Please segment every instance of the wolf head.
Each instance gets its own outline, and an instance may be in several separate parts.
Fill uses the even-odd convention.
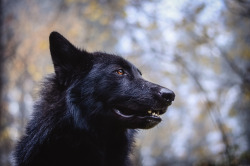
[[[96,52],[90,53],[84,50],[81,50],[72,45],[70,42],[57,32],[52,32],[50,35],[50,49],[55,71],[55,75],[59,90],[65,91],[66,96],[65,100],[67,107],[67,111],[71,116],[76,127],[84,129],[88,129],[94,126],[110,125],[133,129],[137,128],[146,129],[151,128],[158,124],[161,120],[160,115],[166,112],[167,107],[171,104],[175,97],[175,95],[171,90],[147,81],[143,79],[140,70],[138,69],[131,63],[119,56],[100,52]]]

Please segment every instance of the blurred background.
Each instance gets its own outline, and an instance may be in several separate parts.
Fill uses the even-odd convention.
[[[134,154],[131,156],[136,166],[146,166],[229,165],[250,165],[250,25],[250,0],[244,0],[139,0],[15,0],[0,0],[0,24],[1,28],[0,57],[0,91],[1,95],[0,106],[0,166],[11,166],[11,154],[16,142],[25,131],[25,126],[30,117],[34,101],[39,97],[38,90],[43,77],[47,74],[54,72],[50,56],[48,37],[51,31],[58,31],[78,47],[87,49],[89,51],[104,51],[118,54],[131,61],[142,70],[144,78],[173,90],[176,95],[176,99],[163,118],[163,122],[152,130],[140,130],[136,138]]]

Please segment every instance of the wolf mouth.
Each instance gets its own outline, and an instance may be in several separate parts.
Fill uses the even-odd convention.
[[[151,119],[153,121],[159,121],[160,123],[161,119],[160,115],[164,114],[166,111],[166,109],[159,110],[149,109],[147,110],[149,111],[137,112],[129,110],[128,112],[128,110],[120,109],[114,109],[114,112],[121,117],[126,119],[127,118],[142,118]]]

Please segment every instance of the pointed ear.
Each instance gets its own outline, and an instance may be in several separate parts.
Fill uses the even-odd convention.
[[[50,50],[53,63],[57,79],[61,85],[67,85],[70,81],[72,79],[72,75],[75,73],[80,72],[79,70],[86,70],[86,68],[90,66],[91,61],[90,59],[90,55],[88,52],[84,51],[78,49],[73,45],[65,38],[60,34],[57,32],[52,32],[50,35],[49,39],[50,45]]]

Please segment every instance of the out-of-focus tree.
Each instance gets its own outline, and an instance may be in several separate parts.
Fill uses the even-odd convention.
[[[2,101],[1,103],[2,99],[2,84],[3,80],[2,77],[3,61],[3,51],[4,53],[3,48],[3,43],[1,38],[0,41],[0,120],[2,116],[1,117],[2,107]],[[0,36],[2,36],[2,25],[3,27],[2,19],[3,21],[2,17],[3,13],[2,15],[2,0],[0,0]],[[1,124],[1,119],[0,122]]]
[[[249,31],[250,23],[250,0],[224,0],[231,13],[230,17],[226,21],[227,25],[233,29],[234,33],[234,41],[230,48],[233,48],[229,51],[224,49],[224,58],[231,70],[237,75],[240,80],[240,88],[241,92],[238,97],[238,101],[235,105],[234,109],[231,111],[233,115],[237,109],[237,114],[240,118],[242,123],[241,124],[244,128],[244,134],[246,137],[247,143],[246,148],[246,152],[242,156],[245,162],[250,162],[250,130],[249,126],[250,118],[250,29]]]
[[[227,165],[237,163],[239,164],[238,154],[243,152],[248,149],[246,145],[249,141],[244,133],[244,129],[249,130],[248,126],[241,127],[241,112],[246,108],[245,114],[249,112],[249,99],[245,98],[242,100],[240,96],[247,92],[242,86],[242,84],[249,86],[249,80],[245,79],[249,76],[249,70],[246,64],[250,64],[248,54],[249,46],[243,36],[248,36],[249,30],[248,26],[249,20],[239,15],[237,19],[223,3],[223,1],[214,1],[210,2],[200,1],[193,2],[189,1],[184,1],[180,12],[176,14],[176,18],[166,19],[167,13],[174,12],[168,9],[174,6],[165,1],[150,1],[131,5],[129,9],[130,15],[136,14],[141,17],[129,19],[127,23],[125,36],[126,40],[130,42],[133,49],[131,56],[135,55],[141,55],[140,63],[145,62],[145,70],[149,72],[152,67],[159,68],[158,81],[165,77],[169,77],[174,84],[178,84],[176,91],[177,97],[176,110],[183,112],[179,114],[180,119],[169,120],[174,126],[169,125],[156,130],[156,142],[152,141],[148,138],[142,141],[142,149],[148,147],[155,147],[158,152],[154,155],[153,150],[149,151],[146,155],[151,159],[148,165],[157,165],[158,161],[165,160],[165,163],[172,160],[177,156],[181,157],[184,163],[192,163],[203,160]],[[165,147],[160,143],[162,139],[166,139]],[[239,68],[244,74],[239,74],[235,69]],[[240,101],[244,101],[245,103],[240,102],[241,108],[236,108]],[[171,134],[180,139],[171,138]],[[241,4],[244,1],[235,1]],[[165,80],[161,80],[168,84],[170,83]],[[235,22],[230,25],[229,22]],[[244,59],[241,55],[245,55]]]
[[[3,25],[4,19],[4,7],[3,2],[4,1],[0,0],[0,165],[2,165],[6,166],[10,165],[9,158],[11,147],[12,141],[10,136],[9,138],[9,126],[12,122],[12,119],[7,112],[8,112],[6,105],[6,103],[4,101],[4,86],[6,82],[6,77],[7,77],[4,72],[4,67],[6,60],[6,50],[4,40],[3,38],[4,34],[4,23]]]

